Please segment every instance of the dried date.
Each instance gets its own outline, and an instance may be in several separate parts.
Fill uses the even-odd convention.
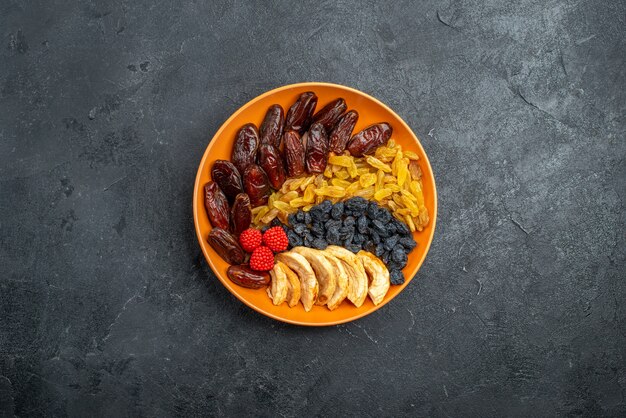
[[[208,235],[208,241],[212,248],[229,264],[240,264],[244,262],[245,254],[234,236],[227,231],[221,228],[213,228]]]
[[[271,144],[277,148],[280,148],[284,127],[285,120],[284,119],[284,110],[280,105],[276,104],[270,106],[266,113],[265,117],[259,131],[261,144]]]
[[[344,115],[331,132],[329,138],[329,150],[338,155],[344,151],[351,137],[355,125],[358,119],[358,112],[354,110],[351,110]]]
[[[301,94],[296,101],[290,108],[287,113],[285,124],[285,130],[290,129],[297,131],[299,134],[303,134],[309,127],[318,99],[315,93],[309,91]]]
[[[256,127],[254,124],[248,123],[239,130],[236,136],[232,152],[231,160],[240,173],[243,173],[247,167],[255,162],[256,155],[259,143],[259,135]]]
[[[305,163],[307,172],[311,174],[318,173],[322,173],[326,167],[328,158],[328,140],[325,128],[321,123],[313,123],[308,132],[308,137],[306,143],[306,148]]]
[[[327,132],[331,132],[347,108],[346,102],[343,98],[339,98],[332,101],[325,106],[320,110],[316,112],[312,119],[312,123],[320,122],[323,125]]]
[[[290,131],[284,132],[283,139],[284,149],[283,153],[288,176],[293,177],[299,176],[305,172],[305,151],[299,134],[295,131]]]
[[[266,174],[262,168],[255,164],[251,164],[245,171],[243,177],[244,189],[249,197],[252,208],[266,204],[269,198],[271,191],[269,182]]]
[[[215,181],[209,181],[204,188],[205,206],[211,225],[215,228],[229,229],[229,214],[230,210],[227,198]]]
[[[231,213],[231,230],[236,237],[237,237],[246,229],[251,225],[252,217],[250,199],[246,193],[239,193],[236,197],[232,206]]]
[[[211,173],[212,180],[217,183],[231,203],[237,195],[243,192],[243,185],[240,174],[236,167],[230,161],[222,160],[216,160],[212,166]]]
[[[370,153],[380,146],[386,143],[391,136],[392,132],[391,126],[385,122],[370,125],[370,126],[364,129],[353,136],[347,148],[351,155],[357,157],[361,157],[362,155]]]
[[[270,284],[270,277],[268,273],[255,271],[246,265],[232,265],[227,270],[227,275],[232,282],[240,286],[253,289],[258,289]]]
[[[276,190],[280,189],[286,178],[283,162],[278,150],[276,147],[270,144],[262,144],[259,149],[257,157],[259,165],[265,172],[268,178],[270,185]]]

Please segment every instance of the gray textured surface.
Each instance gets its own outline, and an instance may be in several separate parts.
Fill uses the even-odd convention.
[[[326,415],[381,416],[626,415],[626,361],[625,114],[625,3],[618,1],[511,1],[394,2],[393,7],[371,2],[312,2],[293,5],[204,2],[87,1],[83,2],[3,0],[0,9],[0,412],[17,416]],[[275,86],[306,80],[332,81],[362,89],[392,106],[418,134],[434,165],[441,208],[435,241],[419,276],[397,299],[374,314],[351,324],[321,329],[302,329],[263,318],[237,301],[212,276],[198,249],[191,214],[191,194],[196,167],[208,140],[227,116],[249,99]]]

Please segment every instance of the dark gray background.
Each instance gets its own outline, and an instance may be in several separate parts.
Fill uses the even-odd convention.
[[[171,416],[175,415],[348,416],[556,416],[622,416],[626,415],[625,210],[625,3],[621,1],[558,1],[344,2],[279,2],[125,1],[3,1],[0,5],[0,411],[9,416]],[[358,88],[386,102],[404,118],[421,139],[434,167],[439,193],[439,219],[433,247],[415,280],[392,302],[374,314],[348,325],[314,329],[290,326],[262,317],[236,300],[215,279],[201,255],[192,226],[191,195],[197,165],[212,134],[233,111],[257,95],[277,86],[302,81],[331,81]]]

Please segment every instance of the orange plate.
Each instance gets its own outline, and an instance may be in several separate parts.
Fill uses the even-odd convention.
[[[284,86],[265,93],[250,101],[234,113],[219,129],[207,147],[199,166],[194,187],[193,204],[194,223],[199,243],[208,262],[216,276],[229,291],[245,304],[257,311],[272,318],[289,323],[310,326],[326,326],[348,322],[372,313],[390,301],[404,289],[415,275],[425,259],[434,235],[437,212],[437,203],[436,190],[432,169],[425,152],[416,136],[402,119],[388,107],[376,99],[360,91],[347,87],[329,83],[309,82]],[[208,243],[206,238],[211,228],[204,206],[203,199],[202,186],[210,180],[210,171],[213,161],[220,159],[230,160],[232,146],[238,129],[243,125],[250,122],[260,125],[269,106],[278,103],[287,111],[301,92],[314,91],[318,97],[317,110],[335,98],[342,97],[346,100],[349,109],[358,110],[359,118],[354,133],[373,123],[385,121],[391,124],[393,131],[392,138],[405,149],[416,152],[420,158],[419,162],[423,175],[423,188],[426,206],[429,212],[430,222],[424,230],[413,235],[418,245],[409,255],[407,265],[403,271],[407,279],[403,285],[391,287],[381,305],[374,306],[369,297],[359,309],[346,300],[333,312],[322,306],[314,306],[310,312],[305,312],[301,304],[291,309],[285,303],[280,306],[274,306],[264,289],[254,290],[241,287],[231,282],[226,275],[227,263],[221,259]]]

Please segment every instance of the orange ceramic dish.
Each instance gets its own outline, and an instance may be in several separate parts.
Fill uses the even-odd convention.
[[[207,147],[199,166],[195,182],[193,198],[193,211],[196,233],[204,255],[216,276],[229,291],[245,304],[257,311],[272,318],[289,323],[310,326],[326,326],[348,322],[372,313],[390,301],[408,285],[423,263],[433,238],[437,215],[437,199],[435,183],[431,166],[425,152],[416,136],[402,119],[388,107],[376,99],[360,91],[347,87],[329,83],[309,82],[284,86],[265,93],[250,101],[234,113],[219,129]],[[391,286],[382,303],[376,306],[368,298],[362,306],[357,308],[346,300],[336,310],[330,311],[324,306],[314,306],[310,312],[305,312],[301,304],[291,308],[284,304],[275,307],[263,288],[256,290],[241,287],[231,282],[226,275],[228,265],[212,248],[206,240],[211,228],[204,206],[202,189],[204,184],[210,180],[210,170],[214,161],[218,159],[230,160],[232,147],[236,133],[241,126],[250,122],[260,125],[269,106],[278,102],[287,111],[299,95],[306,91],[313,91],[318,97],[317,110],[332,100],[342,96],[350,109],[358,110],[359,118],[353,132],[354,133],[373,123],[386,121],[394,128],[392,138],[406,150],[414,151],[419,157],[419,162],[423,175],[422,179],[425,204],[429,213],[430,221],[423,231],[412,234],[418,246],[408,254],[408,263],[403,270],[406,280],[403,285]]]

